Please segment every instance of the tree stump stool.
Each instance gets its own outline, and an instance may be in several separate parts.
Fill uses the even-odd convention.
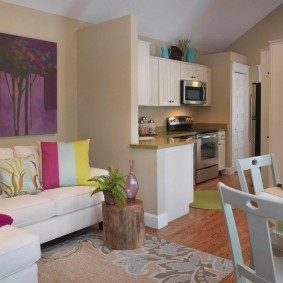
[[[128,201],[126,206],[119,208],[117,204],[115,205],[107,205],[104,201],[102,205],[103,217],[103,222],[104,244],[108,247],[115,250],[137,249],[144,245],[145,231],[143,202],[137,199],[133,201]]]

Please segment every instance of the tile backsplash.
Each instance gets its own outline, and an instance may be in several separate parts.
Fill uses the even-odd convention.
[[[183,115],[190,116],[195,117],[197,113],[197,109],[192,107],[185,106],[175,107],[145,107],[139,106],[138,116],[139,118],[143,116],[147,117],[148,120],[151,119],[155,121],[155,125],[160,127],[161,126],[166,126],[166,118],[172,116],[179,116]]]

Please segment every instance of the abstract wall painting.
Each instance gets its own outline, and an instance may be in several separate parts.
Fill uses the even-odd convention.
[[[0,137],[51,134],[57,133],[57,43],[34,39],[19,36],[0,33]]]

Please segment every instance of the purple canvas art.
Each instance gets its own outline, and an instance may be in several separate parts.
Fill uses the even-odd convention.
[[[56,43],[1,33],[0,34],[0,137],[31,135],[51,134],[57,132],[57,45]]]

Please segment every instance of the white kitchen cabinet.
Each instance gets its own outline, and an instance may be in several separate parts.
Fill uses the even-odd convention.
[[[158,106],[159,104],[159,92],[158,94],[159,88],[158,78],[159,68],[159,61],[157,57],[150,57],[150,63],[149,76],[150,80],[149,85],[149,106]]]
[[[184,80],[194,80],[198,81],[207,82],[207,70],[210,69],[206,66],[195,64],[188,63],[184,62],[181,62],[181,79]]]
[[[218,171],[225,169],[225,131],[219,131],[218,134]]]
[[[149,58],[149,47],[150,43],[148,42],[139,40],[138,43],[138,105],[149,105],[151,104],[150,97],[150,88],[149,71],[150,67]]]
[[[132,157],[135,161],[135,173],[139,182],[139,187],[138,198],[144,201],[145,221],[145,225],[156,229],[160,229],[166,226],[170,222],[189,213],[189,204],[193,202],[194,186],[194,171],[193,167],[194,157],[194,143],[173,147],[156,149],[146,148],[131,148],[132,152]]]
[[[212,69],[208,68],[206,70],[206,104],[203,106],[211,106],[212,104],[212,99],[211,82],[211,70]]]
[[[180,62],[178,61],[159,58],[159,74],[158,79],[159,91],[159,105],[162,106],[180,106]]]

